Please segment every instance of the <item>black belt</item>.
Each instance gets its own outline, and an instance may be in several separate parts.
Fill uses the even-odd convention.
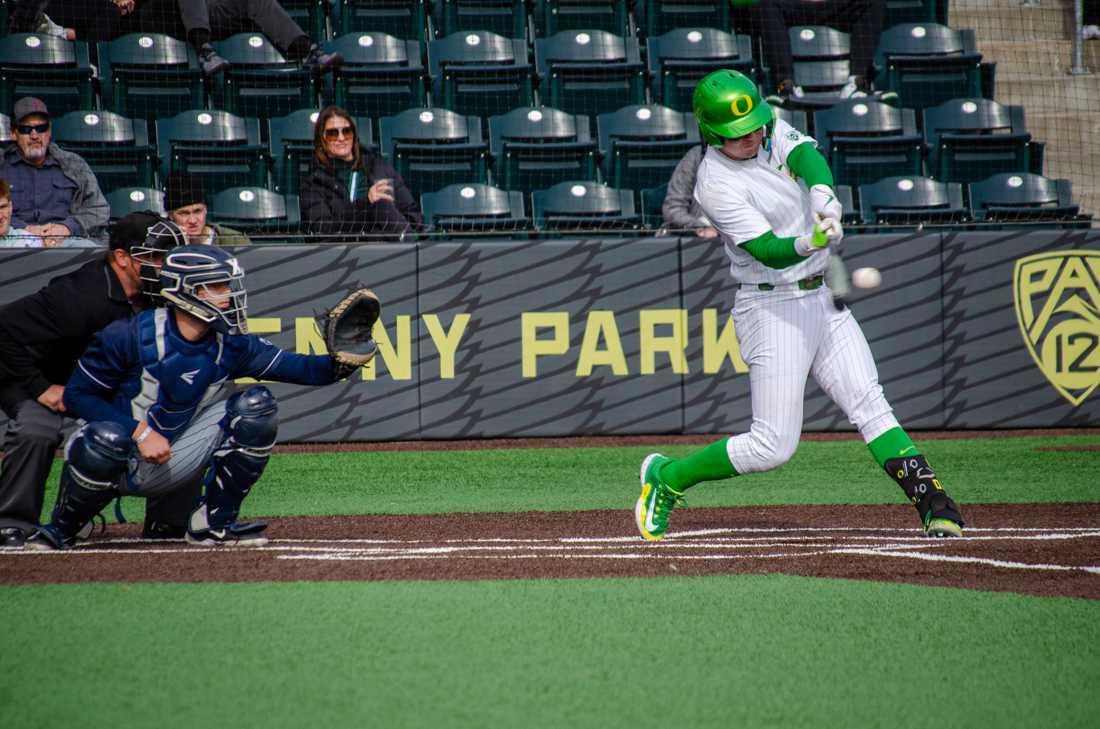
[[[819,274],[798,281],[796,284],[799,289],[806,291],[815,290],[821,287],[824,281],[823,275]],[[758,284],[739,284],[736,288],[754,287],[761,291],[770,291],[775,289],[776,285],[764,283]]]

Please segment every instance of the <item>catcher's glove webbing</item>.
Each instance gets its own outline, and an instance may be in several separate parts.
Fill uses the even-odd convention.
[[[358,289],[349,293],[334,306],[318,317],[318,323],[329,352],[334,362],[334,371],[337,379],[345,379],[371,360],[377,352],[377,346],[372,337],[372,328],[380,316],[381,306],[378,298],[369,289]]]

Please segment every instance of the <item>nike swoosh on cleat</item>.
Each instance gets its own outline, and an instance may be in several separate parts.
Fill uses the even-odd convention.
[[[907,453],[912,450],[915,450],[915,446],[910,446],[900,451],[899,452],[899,456],[903,456]]]

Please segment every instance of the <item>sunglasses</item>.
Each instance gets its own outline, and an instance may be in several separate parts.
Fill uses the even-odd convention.
[[[354,132],[351,126],[344,126],[346,127],[330,128],[324,130],[324,135],[326,139],[335,140],[342,136],[349,139],[354,138]]]
[[[28,135],[34,132],[41,134],[48,132],[50,128],[50,122],[44,122],[39,124],[29,125],[17,125],[16,130],[23,135]]]

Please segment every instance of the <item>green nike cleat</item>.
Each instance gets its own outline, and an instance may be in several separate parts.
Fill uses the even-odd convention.
[[[930,511],[927,516],[924,528],[926,536],[937,538],[962,537],[963,533],[962,526],[951,519],[943,518],[933,518]]]
[[[661,481],[658,475],[660,468],[671,460],[658,453],[653,453],[646,457],[641,466],[640,475],[642,490],[635,507],[636,524],[641,534],[646,540],[655,541],[663,539],[668,527],[669,516],[672,509],[679,501],[683,495]]]

